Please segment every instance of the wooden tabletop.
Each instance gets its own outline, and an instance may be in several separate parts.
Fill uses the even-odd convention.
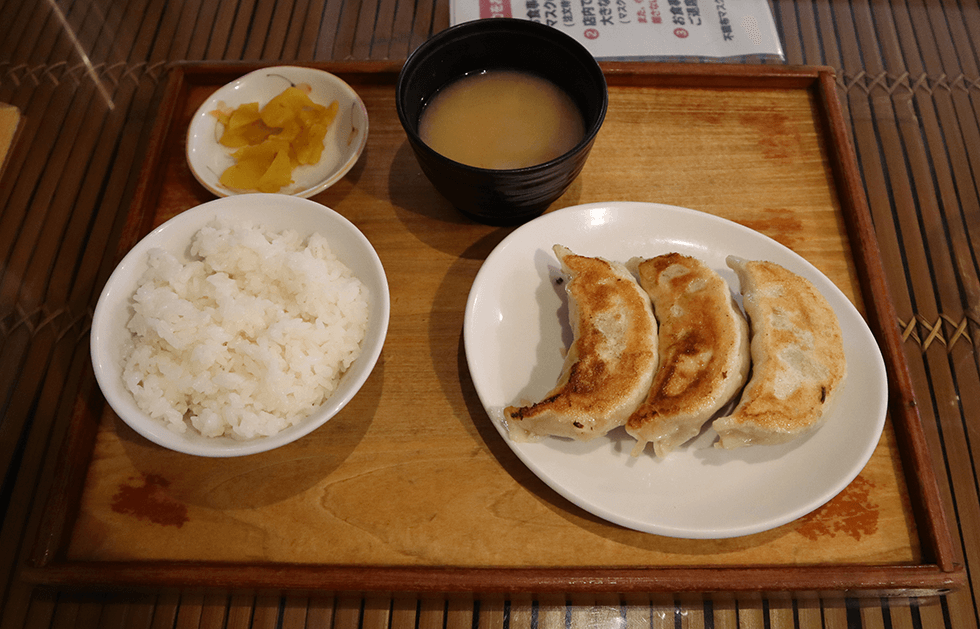
[[[164,98],[173,61],[374,62],[392,69],[431,34],[448,26],[447,2],[207,1],[136,0],[125,3],[3,1],[0,10],[0,100],[24,112],[0,181],[0,451],[2,528],[0,532],[0,627],[335,627],[339,629],[555,627],[801,627],[978,627],[977,589],[969,569],[980,564],[980,505],[976,456],[980,435],[980,362],[977,351],[980,317],[980,185],[980,117],[978,108],[980,7],[976,2],[881,3],[805,3],[775,0],[773,8],[789,65],[828,65],[836,74],[836,91],[890,292],[894,327],[948,523],[954,564],[966,566],[964,587],[936,597],[856,597],[830,590],[797,597],[778,592],[746,592],[736,584],[707,598],[693,591],[617,593],[583,588],[569,595],[501,595],[482,592],[424,597],[410,590],[359,595],[322,591],[268,592],[158,586],[137,591],[36,585],[27,577],[42,524],[81,392],[91,390],[87,333],[95,300],[115,261],[140,182],[141,167],[154,150],[153,126]],[[439,336],[442,350],[457,352],[458,322],[450,309],[499,235],[434,208],[425,216],[402,210],[400,228],[429,247],[448,280],[432,287],[440,303],[434,312],[455,326]],[[854,272],[828,258],[824,270],[839,284],[855,292]],[[716,206],[707,193],[692,188],[662,202]],[[446,225],[447,234],[423,233],[416,224],[434,217]],[[462,250],[451,245],[450,226],[479,244]],[[365,192],[345,187],[328,200],[340,204]],[[366,231],[384,235],[375,213],[365,212]],[[780,235],[806,250],[794,229],[784,224]],[[379,173],[358,175],[381,189],[388,180]],[[410,158],[374,150],[408,170]],[[600,170],[586,174],[586,183],[617,175]],[[99,547],[99,527],[89,524],[90,547]],[[419,319],[418,324],[432,333],[437,322]],[[590,524],[575,514],[564,526]],[[578,189],[575,198],[589,201],[592,191]],[[423,319],[426,311],[402,302]],[[427,193],[421,187],[400,198]]]

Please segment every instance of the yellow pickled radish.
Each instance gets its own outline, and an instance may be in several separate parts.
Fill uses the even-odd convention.
[[[277,192],[292,182],[292,171],[296,166],[317,164],[322,157],[325,136],[338,112],[340,104],[335,100],[327,107],[310,100],[307,86],[300,85],[289,87],[261,108],[255,103],[245,103],[231,111],[219,109],[211,112],[224,127],[220,142],[224,146],[237,149],[232,155],[236,162],[222,174],[219,180],[222,185],[235,190],[256,190],[264,192]]]

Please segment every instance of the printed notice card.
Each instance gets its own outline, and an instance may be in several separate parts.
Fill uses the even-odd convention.
[[[600,59],[645,58],[663,60],[742,60],[750,58],[785,60],[768,0],[450,0],[451,20],[452,25],[481,18],[506,17],[525,19],[553,26],[574,37]]]

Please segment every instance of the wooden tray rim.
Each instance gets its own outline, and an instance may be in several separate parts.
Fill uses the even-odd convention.
[[[668,592],[783,593],[853,596],[918,596],[944,594],[965,585],[965,568],[957,561],[928,445],[922,428],[898,326],[884,323],[897,321],[858,166],[838,97],[835,73],[830,67],[626,62],[600,62],[610,86],[685,87],[721,89],[806,89],[814,95],[827,133],[826,143],[870,325],[880,345],[889,376],[889,413],[896,435],[924,561],[913,565],[725,566],[605,568],[516,568],[410,567],[223,562],[73,561],[65,556],[86,475],[74,471],[88,469],[99,422],[90,420],[105,405],[89,368],[73,410],[51,491],[43,508],[36,544],[21,577],[34,583],[88,587],[157,587],[293,591],[447,593],[635,593]],[[174,116],[192,85],[223,84],[240,75],[275,63],[257,62],[181,62],[171,65],[117,253],[119,259],[147,230],[153,218],[161,183],[153,174],[162,166]],[[353,83],[394,84],[401,62],[353,61],[291,64],[324,69]]]

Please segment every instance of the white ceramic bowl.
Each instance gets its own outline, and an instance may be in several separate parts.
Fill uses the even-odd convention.
[[[243,192],[229,189],[220,184],[219,179],[224,170],[233,164],[232,150],[219,144],[221,126],[210,112],[221,107],[234,108],[247,102],[258,102],[261,107],[292,84],[305,83],[311,86],[310,98],[317,103],[327,106],[335,100],[339,102],[339,110],[324,139],[324,151],[318,164],[299,166],[292,171],[293,182],[278,193],[307,198],[323,191],[341,179],[354,165],[365,148],[368,134],[368,115],[362,99],[345,81],[330,73],[312,68],[293,66],[274,66],[251,72],[217,90],[195,113],[188,128],[186,148],[188,162],[196,179],[210,191],[219,196],[239,195]]]
[[[373,370],[385,342],[390,312],[390,298],[385,272],[376,251],[364,235],[343,216],[313,201],[275,194],[253,194],[218,199],[190,209],[169,220],[146,236],[125,256],[111,275],[100,296],[93,317],[90,342],[94,370],[99,385],[110,406],[121,419],[142,436],[163,447],[193,455],[212,457],[240,456],[270,450],[291,442],[309,433],[329,420],[353,398]],[[140,410],[121,378],[122,346],[131,335],[125,327],[132,314],[131,298],[147,265],[147,251],[152,248],[164,248],[182,260],[194,233],[214,219],[232,217],[237,221],[249,221],[273,231],[291,229],[303,236],[319,233],[328,239],[332,250],[370,290],[370,316],[361,354],[342,378],[339,387],[323,406],[299,423],[289,427],[274,436],[242,441],[230,437],[206,438],[190,428],[183,434],[175,433]]]

